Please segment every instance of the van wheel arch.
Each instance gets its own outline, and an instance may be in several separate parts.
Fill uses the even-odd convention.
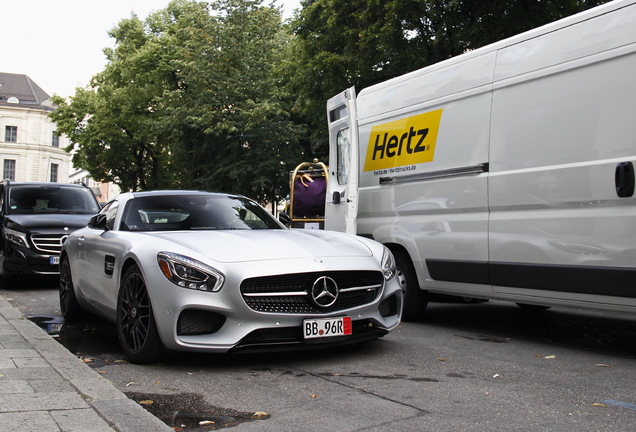
[[[404,295],[402,317],[402,321],[414,321],[422,317],[428,304],[428,293],[420,289],[418,280],[412,260],[408,252],[402,246],[391,244],[386,244],[393,254],[396,262],[398,280],[402,288]]]

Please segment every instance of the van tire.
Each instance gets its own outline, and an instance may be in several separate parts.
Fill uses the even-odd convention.
[[[402,321],[412,321],[416,320],[422,316],[428,304],[428,297],[426,292],[420,289],[415,270],[409,255],[404,250],[393,250],[393,254],[396,261],[397,272],[397,276],[403,292],[403,302]]]

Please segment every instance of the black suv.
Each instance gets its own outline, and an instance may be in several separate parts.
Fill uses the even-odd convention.
[[[0,184],[0,276],[27,275],[52,275],[59,274],[59,256],[62,244],[66,239],[69,233],[79,228],[86,226],[91,216],[99,212],[100,207],[92,191],[84,185],[53,183],[21,183],[5,181]]]

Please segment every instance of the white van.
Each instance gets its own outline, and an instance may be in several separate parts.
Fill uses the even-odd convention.
[[[325,213],[325,228],[368,236],[389,246],[395,255],[406,294],[404,317],[411,320],[421,314],[431,293],[473,298],[509,300],[528,307],[573,306],[636,313],[636,199],[634,195],[634,163],[636,159],[636,0],[615,1],[479,49],[362,90],[357,96],[353,87],[327,101],[330,135],[329,177]]]

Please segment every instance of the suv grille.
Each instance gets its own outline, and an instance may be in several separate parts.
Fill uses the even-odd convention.
[[[47,253],[52,254],[60,254],[62,244],[68,236],[68,234],[39,234],[37,235],[32,235],[31,239],[35,247],[38,251]]]
[[[373,271],[335,271],[333,272],[320,272],[280,275],[253,278],[244,280],[241,285],[241,293],[246,304],[252,309],[259,312],[265,312],[291,314],[322,314],[352,308],[373,302],[382,293],[384,278],[381,272]],[[311,293],[312,286],[321,276],[326,276],[334,280],[338,287],[339,291],[336,302],[328,307],[320,307],[313,301]]]

